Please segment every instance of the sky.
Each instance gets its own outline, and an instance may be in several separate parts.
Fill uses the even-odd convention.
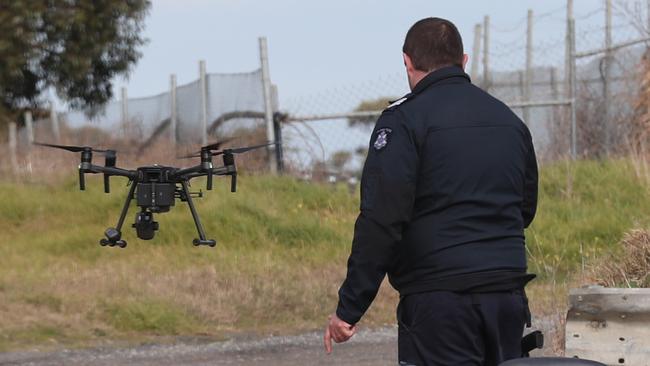
[[[280,102],[343,85],[358,84],[384,76],[403,73],[401,48],[406,31],[416,20],[431,16],[447,18],[457,25],[464,40],[466,52],[471,53],[474,25],[483,20],[484,15],[490,15],[493,27],[492,38],[495,48],[509,44],[516,50],[523,47],[526,26],[525,21],[527,10],[532,8],[536,16],[549,14],[534,27],[536,41],[548,38],[561,43],[565,32],[564,24],[566,0],[467,0],[463,1],[409,0],[398,1],[376,0],[331,0],[323,1],[299,0],[153,0],[150,12],[146,19],[144,35],[149,41],[141,50],[143,55],[130,73],[128,79],[118,77],[114,82],[116,92],[121,87],[127,87],[129,97],[139,97],[157,94],[168,90],[170,74],[176,74],[179,85],[195,80],[198,76],[198,60],[206,60],[207,72],[245,72],[260,68],[258,37],[265,36],[268,40],[271,81],[278,86]],[[575,0],[575,13],[578,18],[603,7],[603,0]],[[601,21],[601,16],[596,15],[585,18],[585,22]],[[562,57],[563,45],[559,44],[556,55]],[[516,63],[522,60],[523,52],[517,52]]]

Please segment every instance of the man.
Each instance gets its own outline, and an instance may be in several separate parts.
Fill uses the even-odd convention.
[[[331,341],[346,342],[356,331],[356,324],[371,304],[385,275],[400,294],[400,302],[397,310],[399,359],[401,365],[497,365],[503,361],[521,356],[520,340],[530,316],[523,288],[534,276],[527,274],[524,232],[535,216],[537,196],[537,165],[530,132],[521,120],[504,104],[472,84],[463,70],[468,58],[464,53],[460,33],[450,21],[428,17],[415,23],[407,33],[403,48],[403,55],[411,92],[388,107],[376,123],[362,175],[360,214],[356,222],[352,249],[348,262],[347,276],[339,291],[339,301],[336,313],[331,315],[324,339],[327,352],[331,352]]]

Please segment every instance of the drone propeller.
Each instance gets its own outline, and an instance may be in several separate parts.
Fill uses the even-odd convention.
[[[42,146],[56,148],[65,150],[73,152],[81,152],[89,150],[93,152],[104,153],[106,153],[114,150],[106,150],[96,149],[91,147],[85,146],[79,146],[61,145],[45,143],[38,142],[34,142],[31,144]]]
[[[228,138],[219,142],[213,143],[202,147],[201,150],[217,150],[224,144],[232,141],[236,138]]]
[[[177,157],[183,159],[189,158],[200,157],[201,155],[201,151],[209,151],[218,150],[222,145],[232,141],[236,138],[227,138],[227,139],[201,147],[200,151]]]
[[[276,144],[272,142],[270,143],[269,143],[258,145],[244,147],[231,149],[224,149],[224,150],[213,153],[214,156],[224,154],[239,154],[247,152],[253,150],[261,148],[271,146]]]

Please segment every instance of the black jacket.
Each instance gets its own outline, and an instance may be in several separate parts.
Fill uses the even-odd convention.
[[[417,84],[413,91],[386,109],[377,122],[372,135],[361,181],[361,208],[356,224],[346,279],[340,289],[337,316],[352,325],[361,318],[374,298],[384,277],[388,273],[390,282],[402,295],[433,290],[472,291],[471,282],[477,289],[495,279],[502,282],[516,274],[526,274],[526,260],[523,229],[530,224],[535,214],[537,201],[537,165],[530,132],[523,122],[503,103],[472,84],[460,67],[447,67],[432,72]]]

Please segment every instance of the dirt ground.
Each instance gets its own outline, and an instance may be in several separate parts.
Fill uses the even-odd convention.
[[[268,366],[291,365],[397,365],[397,327],[386,327],[377,329],[362,329],[347,343],[335,345],[333,353],[328,355],[323,351],[322,332],[311,332],[294,336],[275,336],[251,339],[233,339],[221,342],[180,341],[170,345],[157,344],[126,348],[99,348],[80,350],[63,350],[51,352],[36,352],[38,351],[0,353],[0,365],[24,365],[43,366],[66,365],[74,366],[85,365],[115,366],[122,365],[147,366],[157,365],[162,366],[181,365],[192,366],[215,365],[264,365]],[[532,329],[542,329],[547,338],[555,336],[552,327],[552,323],[546,319],[535,319]],[[533,353],[535,355],[553,355],[551,348]]]
[[[397,365],[396,328],[381,328],[381,329],[361,331],[350,341],[344,344],[336,345],[332,354],[328,355],[323,350],[321,333],[313,332],[295,336],[277,336],[251,340],[234,340],[210,343],[182,343],[170,345],[150,345],[124,349],[107,349],[65,350],[53,352],[17,352],[0,354],[0,365],[29,365],[40,366],[63,365],[131,365],[138,366],[159,365],[163,366],[174,365],[200,366],[205,365],[322,365]]]

